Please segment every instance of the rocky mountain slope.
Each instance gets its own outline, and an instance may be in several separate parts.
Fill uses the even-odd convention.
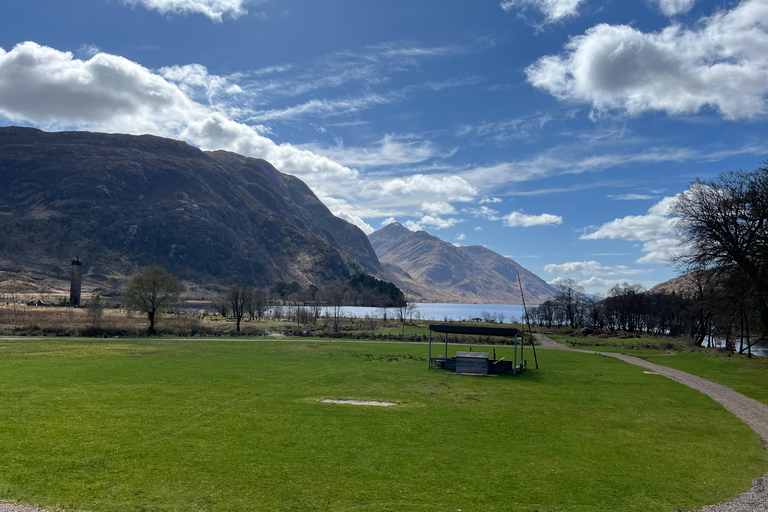
[[[522,304],[517,277],[519,271],[527,304],[538,304],[552,297],[555,291],[545,281],[512,260],[480,246],[457,247],[423,231],[413,232],[395,222],[368,236],[372,245],[394,282],[404,290],[411,290],[426,299],[456,302]]]
[[[383,270],[364,232],[333,215],[301,180],[279,172],[268,162],[222,151],[204,152],[183,142],[156,137],[80,132],[47,133],[32,128],[0,128],[0,272],[67,279],[69,260],[76,255],[86,262],[89,279],[115,285],[143,265],[161,264],[185,280],[225,284],[240,282],[263,286],[278,280],[297,281],[303,286],[347,278],[360,271],[376,275]]]

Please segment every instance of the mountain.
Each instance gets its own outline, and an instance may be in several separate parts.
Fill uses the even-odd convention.
[[[517,276],[519,270],[527,304],[537,304],[553,297],[554,289],[537,276],[512,260],[480,246],[457,247],[423,231],[413,232],[398,223],[393,223],[369,235],[369,240],[393,282],[405,290],[411,290],[425,299],[455,302],[522,304]]]
[[[347,278],[359,272],[377,274],[383,270],[364,232],[332,214],[304,183],[295,177],[278,172],[269,162],[223,151],[205,152],[183,142],[158,137],[80,132],[49,133],[29,128],[0,128],[0,271],[21,272],[37,280],[45,276],[67,279],[70,259],[77,255],[86,263],[89,278],[105,285],[116,285],[143,265],[161,264],[184,280],[201,283],[269,285],[277,280],[296,281],[303,286]]]
[[[651,288],[647,293],[652,294],[664,293],[669,294],[674,293],[678,294],[695,293],[699,288],[715,285],[724,278],[713,271],[695,271],[679,276],[658,284]]]

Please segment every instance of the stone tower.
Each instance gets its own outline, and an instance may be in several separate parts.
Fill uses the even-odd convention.
[[[82,281],[83,263],[80,261],[79,256],[71,261],[72,266],[71,283],[69,305],[75,307],[81,306],[81,295]]]

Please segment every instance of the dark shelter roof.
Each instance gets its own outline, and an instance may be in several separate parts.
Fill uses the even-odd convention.
[[[431,324],[429,327],[430,331],[452,334],[477,335],[488,336],[511,337],[522,336],[523,332],[515,328],[500,328],[473,326],[442,324]]]

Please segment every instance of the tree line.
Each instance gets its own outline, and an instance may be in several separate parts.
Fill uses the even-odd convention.
[[[679,253],[672,259],[685,275],[683,285],[673,293],[648,293],[639,285],[622,284],[614,286],[604,298],[589,296],[571,280],[561,283],[553,300],[544,303],[531,311],[531,320],[539,325],[581,327],[675,336],[685,335],[698,345],[710,343],[713,338],[723,339],[732,348],[736,339],[743,340],[739,350],[749,350],[754,341],[768,336],[768,161],[754,171],[734,170],[723,173],[711,180],[695,179],[687,191],[678,195],[670,211],[680,243]]]

